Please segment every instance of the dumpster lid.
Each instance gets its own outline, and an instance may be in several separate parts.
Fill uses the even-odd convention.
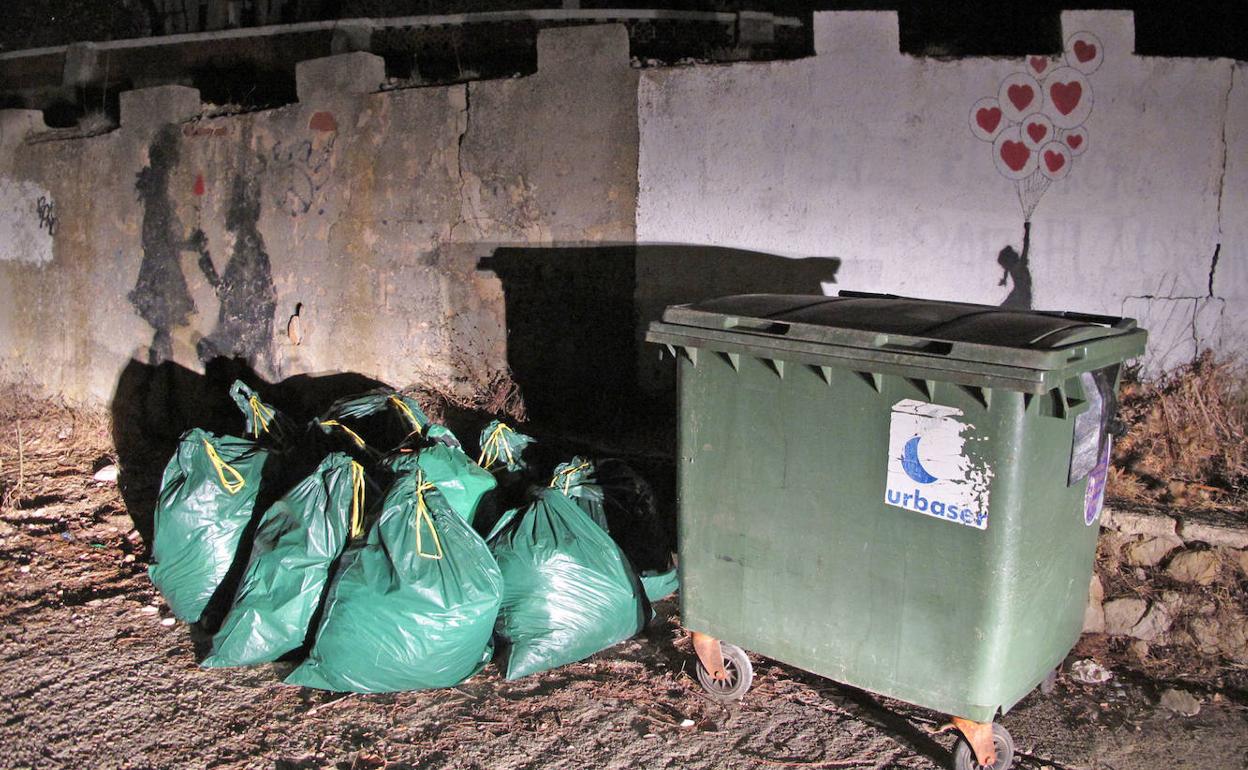
[[[727,335],[765,348],[771,341],[841,349],[837,356],[871,360],[886,352],[896,364],[917,357],[1043,370],[1064,369],[1077,360],[1115,356],[1118,361],[1143,352],[1145,334],[1132,319],[1067,312],[1018,310],[978,304],[909,298],[892,295],[841,291],[838,296],[759,294],[729,296],[667,308],[661,323],[651,329],[663,337],[682,329],[696,335]]]
[[[907,298],[893,295],[841,292],[839,296],[759,294],[727,296],[669,309],[664,321],[717,329],[748,327],[750,331],[781,333],[791,337],[794,324],[925,338],[936,341],[969,342],[1000,347],[1050,350],[1072,344],[1121,334],[1135,328],[1134,320],[1074,313],[1019,310],[976,304]],[[748,320],[763,322],[751,325]]]

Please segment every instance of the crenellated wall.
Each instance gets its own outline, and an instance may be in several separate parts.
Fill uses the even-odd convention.
[[[636,192],[636,72],[630,68],[623,27],[544,31],[539,46],[540,71],[530,78],[379,92],[384,76],[380,58],[361,52],[304,62],[297,67],[299,102],[280,109],[225,117],[203,117],[195,90],[173,85],[122,94],[120,128],[95,137],[49,140],[36,113],[5,111],[0,126],[0,374],[80,398],[108,399],[125,364],[173,362],[194,370],[219,357],[244,359],[267,379],[330,371],[353,371],[399,385],[418,383],[463,392],[474,392],[507,366],[502,287],[494,273],[477,266],[499,248],[633,239]]]
[[[816,56],[800,61],[642,69],[630,65],[627,34],[619,25],[541,31],[538,72],[530,77],[386,91],[380,59],[358,52],[299,64],[298,103],[270,111],[207,118],[195,90],[172,86],[123,93],[120,128],[82,139],[44,130],[39,113],[0,110],[0,379],[32,382],[75,398],[107,400],[127,364],[171,362],[197,371],[216,358],[243,358],[267,379],[350,370],[401,386],[417,383],[468,393],[509,367],[534,390],[586,374],[577,388],[639,378],[661,386],[664,374],[637,341],[641,328],[668,303],[728,292],[861,290],[1136,316],[1153,334],[1147,361],[1154,371],[1188,360],[1198,347],[1242,351],[1248,332],[1248,66],[1230,61],[1135,57],[1130,13],[1082,12],[1062,15],[1069,50],[1057,58],[935,60],[901,55],[892,13],[816,13]]]

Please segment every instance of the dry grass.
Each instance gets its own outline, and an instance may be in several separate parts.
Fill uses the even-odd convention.
[[[1109,481],[1109,495],[1115,499],[1145,503],[1162,503],[1184,507],[1242,507],[1248,500],[1248,380],[1242,363],[1232,358],[1220,358],[1206,350],[1191,363],[1173,370],[1154,380],[1129,379],[1123,385],[1119,412],[1128,432],[1115,446],[1113,467]]]
[[[23,506],[33,501],[58,496],[66,485],[77,482],[73,480],[74,472],[91,474],[99,466],[115,460],[112,447],[109,415],[103,410],[74,407],[59,399],[40,398],[23,389],[11,386],[0,388],[0,511]]]

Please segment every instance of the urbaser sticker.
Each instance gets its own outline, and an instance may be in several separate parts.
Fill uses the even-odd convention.
[[[886,504],[981,530],[987,529],[989,516],[989,492],[992,470],[968,445],[972,438],[973,426],[965,421],[962,409],[907,399],[893,405],[890,418],[889,450],[885,496]]]

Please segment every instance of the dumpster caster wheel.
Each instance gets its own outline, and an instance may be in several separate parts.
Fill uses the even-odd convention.
[[[996,761],[990,765],[980,765],[970,745],[964,738],[959,738],[954,753],[954,770],[1007,770],[1012,765],[1015,748],[1011,735],[1005,727],[997,723],[993,723],[992,728],[993,740],[996,751]]]
[[[712,699],[726,703],[741,699],[751,686],[753,677],[752,665],[744,651],[735,645],[719,642],[723,660],[724,678],[716,679],[699,660],[697,666],[697,679]]]

